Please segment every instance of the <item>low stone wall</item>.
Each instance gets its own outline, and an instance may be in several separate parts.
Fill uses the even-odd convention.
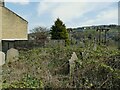
[[[65,40],[50,40],[47,42],[45,42],[45,47],[58,47],[65,46]]]

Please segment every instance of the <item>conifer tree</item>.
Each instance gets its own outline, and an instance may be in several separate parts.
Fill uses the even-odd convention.
[[[56,40],[65,40],[66,44],[70,43],[69,42],[68,38],[68,34],[65,24],[63,24],[63,23],[58,17],[54,24],[51,28],[50,32],[51,36],[51,39]]]

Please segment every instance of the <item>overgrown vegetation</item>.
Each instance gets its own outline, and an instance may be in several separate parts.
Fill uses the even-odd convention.
[[[116,49],[112,49],[108,47],[102,46],[97,46],[97,50],[93,50],[92,46],[87,47],[87,45],[85,48],[77,47],[67,47],[41,48],[36,48],[31,50],[23,51],[20,52],[20,57],[19,61],[14,62],[6,64],[3,67],[3,88],[61,88],[108,88],[106,89],[116,88],[116,89],[120,88],[120,65],[119,67],[120,61],[120,52]],[[69,65],[68,60],[70,59],[72,52],[76,52],[77,55],[79,59],[77,62],[75,70],[73,77],[69,75]]]
[[[71,29],[66,29],[66,27],[60,19],[56,19],[55,23],[51,28],[50,34],[51,34],[51,39],[56,40],[65,40],[66,45],[58,43],[60,45],[53,45],[56,43],[52,43],[52,47],[50,46],[46,46],[45,43],[50,35],[48,35],[48,31],[46,31],[47,29],[42,27],[38,27],[33,29],[33,33],[31,33],[28,41],[24,41],[23,43],[17,42],[16,47],[20,52],[20,56],[18,61],[7,63],[3,66],[3,78],[2,80],[3,84],[3,88],[43,88],[41,89],[48,88],[80,88],[84,89],[88,88],[93,89],[99,88],[114,89],[119,89],[120,87],[120,54],[119,47],[116,45],[119,44],[119,38],[117,35],[117,26],[113,25],[109,26],[111,28],[109,29],[98,29],[101,31],[97,32],[96,27],[86,27],[86,29],[80,28],[79,27],[80,31],[75,31]],[[74,73],[70,74],[70,68],[69,59],[70,59],[73,52],[77,53],[78,60],[74,62],[75,67],[73,68],[73,72]],[[105,27],[107,26],[103,26],[101,27]],[[21,46],[17,45],[20,44]],[[70,39],[70,44],[69,42]]]

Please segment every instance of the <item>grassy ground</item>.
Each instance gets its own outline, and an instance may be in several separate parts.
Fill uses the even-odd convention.
[[[64,47],[44,48],[37,48],[30,50],[22,51],[21,49],[19,60],[14,62],[8,63],[6,63],[3,67],[3,88],[49,88],[60,88],[58,87],[67,88],[72,88],[76,87],[83,88],[109,88],[107,89],[114,88],[120,88],[120,51],[115,48],[111,48],[104,46],[97,46],[97,50],[93,50],[93,46],[87,46],[83,48],[77,47]],[[71,57],[72,52],[76,52],[77,55],[79,59],[78,59],[76,63],[76,67],[72,76],[69,75],[69,65],[68,61]]]

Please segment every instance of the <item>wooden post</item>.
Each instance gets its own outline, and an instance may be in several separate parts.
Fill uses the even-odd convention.
[[[105,34],[104,41],[105,46],[106,45],[107,39],[107,32],[110,30],[108,29],[104,29]]]
[[[105,46],[106,44],[107,39],[106,41],[107,36],[107,32],[110,30],[108,29],[97,29],[96,31],[100,32],[99,33],[99,41],[98,42],[100,46],[101,42],[101,32],[104,32],[105,33],[104,38],[104,42]]]
[[[100,29],[95,30],[99,32],[99,36],[98,40],[99,46],[101,43],[101,32],[104,30]]]

